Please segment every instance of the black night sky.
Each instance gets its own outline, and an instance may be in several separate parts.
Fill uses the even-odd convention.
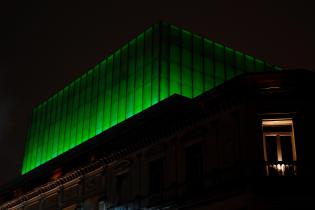
[[[204,2],[196,0],[187,2],[179,1],[145,1],[141,2],[133,1],[78,1],[73,2],[41,1],[37,2],[27,1],[4,3],[0,6],[1,19],[0,66],[0,185],[18,176],[20,170],[24,147],[25,136],[32,108],[94,65],[107,55],[141,32],[147,27],[159,20],[164,20],[180,27],[197,33],[205,37],[285,68],[303,68],[315,70],[315,12],[315,8],[312,4],[302,0],[291,3],[287,1],[229,1],[225,0]]]

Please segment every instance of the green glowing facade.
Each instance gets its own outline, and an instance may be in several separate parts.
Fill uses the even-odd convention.
[[[92,68],[86,73],[72,82],[47,100],[40,104],[33,110],[30,128],[28,132],[22,170],[22,175],[42,164],[80,144],[166,98],[174,94],[179,94],[191,98],[195,97],[207,91],[240,74],[247,72],[257,72],[279,70],[281,69],[263,61],[204,38],[166,23],[161,22],[152,26],[99,63]]]

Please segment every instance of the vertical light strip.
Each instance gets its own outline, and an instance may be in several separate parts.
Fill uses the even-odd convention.
[[[57,106],[56,121],[54,137],[55,140],[54,145],[53,153],[53,157],[56,157],[58,155],[59,145],[60,141],[59,143],[60,134],[59,136],[60,131],[62,114],[61,112],[62,106],[62,93],[60,90],[57,94]]]
[[[122,47],[121,54],[119,61],[120,70],[119,79],[119,90],[118,113],[118,118],[117,122],[121,122],[126,119],[126,96],[127,76],[127,69],[128,61],[127,63],[128,51],[128,45],[126,45]]]
[[[135,87],[135,114],[140,112],[141,110],[142,112],[143,100],[143,59],[144,45],[144,34],[142,33],[137,37],[136,52],[136,68]]]
[[[126,113],[126,117],[128,118],[134,115],[135,105],[135,77],[136,79],[135,72],[135,67],[136,63],[135,62],[136,44],[136,40],[134,39],[129,43],[128,52],[128,74],[127,91]]]
[[[112,84],[113,66],[113,55],[112,55],[107,58],[106,76],[106,87],[105,102],[105,106],[104,125],[104,130],[108,129],[110,127],[111,117],[112,109],[111,111],[112,95]]]
[[[49,140],[50,144],[49,148],[50,148],[49,158],[52,157],[53,157],[53,152],[54,148],[56,141],[55,143],[55,138],[54,134],[55,132],[56,118],[57,102],[57,95],[54,95],[52,98],[52,114],[49,132],[50,132],[49,134],[50,138]]]
[[[90,119],[89,138],[95,137],[96,133],[97,115],[98,99],[100,97],[99,94],[99,65],[97,65],[93,68],[92,77],[92,84],[91,103],[91,110]]]
[[[39,139],[37,134],[39,131],[40,122],[41,112],[41,106],[40,106],[36,109],[35,113],[36,117],[35,116],[34,129],[34,135],[33,148],[35,148],[35,150],[33,152],[33,156],[32,161],[33,159],[33,165],[34,163],[37,167],[40,163],[38,162],[39,146],[38,148],[39,143]]]
[[[144,63],[143,82],[143,109],[145,109],[151,106],[151,102],[152,84],[151,76],[152,76],[152,34],[152,28],[150,28],[146,30],[144,34]]]
[[[106,60],[105,60],[101,62],[99,66],[99,78],[98,83],[99,81],[98,90],[97,106],[96,123],[96,135],[102,132],[103,130],[104,112],[104,105],[106,84],[105,81],[105,70]]]
[[[160,52],[160,29],[158,24],[153,25],[152,42],[152,78],[151,76],[152,88],[151,103],[152,105],[156,104],[159,100],[159,70],[160,64],[159,60]]]
[[[169,27],[165,23],[161,23],[160,28],[161,32],[161,47],[161,51],[160,66],[161,70],[160,75],[160,100],[162,100],[168,97],[169,95],[169,50],[168,31]]]
[[[67,105],[67,101],[65,95],[65,89],[63,89],[62,91],[61,89],[61,94],[62,100],[61,105],[62,103],[61,112],[61,116],[62,116],[60,120],[60,125],[58,149],[58,155],[63,153],[64,151],[63,147],[64,145],[64,135],[66,124],[66,119],[65,117],[67,113],[66,107]],[[43,135],[44,137],[44,133],[43,131]]]

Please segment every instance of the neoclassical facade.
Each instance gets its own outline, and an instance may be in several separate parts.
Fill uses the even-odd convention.
[[[160,22],[151,26],[66,86],[34,108],[26,141],[25,152],[20,176],[0,188],[0,209],[46,210],[97,209],[234,209],[311,209],[314,192],[305,190],[314,188],[313,124],[315,117],[313,97],[315,77],[314,72],[306,70],[286,70],[165,22]]]
[[[113,128],[106,135],[98,137],[82,145],[67,157],[61,158],[47,168],[42,168],[21,180],[8,186],[4,197],[10,198],[1,205],[0,209],[136,209],[288,209],[311,209],[314,193],[304,190],[314,186],[314,179],[312,143],[309,139],[312,133],[312,121],[314,117],[313,102],[308,93],[314,90],[313,83],[315,76],[313,72],[302,70],[289,70],[278,72],[249,74],[237,77],[221,86],[194,99],[188,99],[179,95],[175,95],[120,125]],[[14,190],[16,196],[11,196]]]

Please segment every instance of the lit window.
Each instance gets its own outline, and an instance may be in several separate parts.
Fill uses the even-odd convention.
[[[267,176],[275,176],[296,175],[296,160],[297,160],[295,143],[293,122],[292,119],[285,118],[285,119],[262,119],[263,137],[264,158],[266,165],[265,164]]]

